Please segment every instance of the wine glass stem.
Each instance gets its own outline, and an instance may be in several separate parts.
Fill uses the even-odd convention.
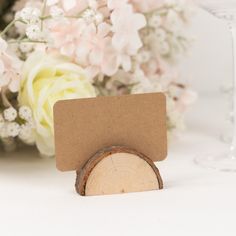
[[[230,148],[231,154],[230,152],[230,157],[234,159],[236,159],[236,24],[234,23],[230,23],[229,26],[231,33],[232,37],[233,59],[233,137],[232,142]]]

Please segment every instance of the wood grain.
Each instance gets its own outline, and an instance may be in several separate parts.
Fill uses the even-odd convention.
[[[163,188],[163,183],[159,171],[152,161],[149,158],[135,150],[122,146],[115,146],[103,149],[94,155],[85,165],[80,171],[77,171],[77,177],[75,186],[78,193],[83,196],[103,195],[147,191],[161,189]]]

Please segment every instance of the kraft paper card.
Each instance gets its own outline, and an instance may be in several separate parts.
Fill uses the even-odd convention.
[[[154,93],[150,94],[145,94],[118,96],[102,97],[60,101],[55,104],[54,110],[55,139],[57,168],[62,171],[79,170],[89,159],[93,155],[98,151],[106,147],[117,145],[130,147],[144,154],[154,161],[160,161],[166,158],[167,152],[166,106],[166,99],[164,94],[160,93]]]

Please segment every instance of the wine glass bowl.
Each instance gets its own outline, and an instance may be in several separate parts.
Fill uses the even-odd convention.
[[[236,172],[236,0],[196,0],[196,2],[200,7],[219,19],[223,20],[227,23],[229,30],[231,33],[232,42],[233,60],[233,68],[234,66],[233,75],[233,83],[234,85],[232,99],[233,97],[233,111],[232,115],[233,119],[233,131],[232,129],[233,136],[231,144],[229,148],[222,153],[214,153],[206,154],[199,156],[195,159],[195,163],[205,167],[211,168],[223,171]]]
[[[197,0],[197,2],[201,8],[205,9],[207,11],[216,17],[224,20],[232,22],[236,22],[236,0]]]

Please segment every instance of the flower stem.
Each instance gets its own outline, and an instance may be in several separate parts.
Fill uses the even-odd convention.
[[[15,24],[17,20],[14,20],[10,22],[0,34],[1,37],[8,32],[9,29]]]
[[[24,24],[26,24],[26,22],[23,22],[25,21],[18,19],[14,19],[16,20],[11,21],[4,29],[0,34],[0,38],[1,37],[7,33],[11,28],[12,27],[13,27],[16,22],[20,22]]]
[[[7,42],[10,44],[25,43],[40,43],[44,44],[45,43],[46,45],[47,41],[34,40],[24,39],[23,40],[19,39],[17,40],[11,40]]]
[[[9,101],[7,97],[7,94],[8,90],[6,86],[4,87],[3,87],[0,94],[1,96],[2,102],[4,107],[11,107],[11,103]]]
[[[41,21],[41,32],[43,29],[43,22],[44,16],[46,9],[47,0],[44,0],[43,3],[42,11],[41,16],[42,20]]]

